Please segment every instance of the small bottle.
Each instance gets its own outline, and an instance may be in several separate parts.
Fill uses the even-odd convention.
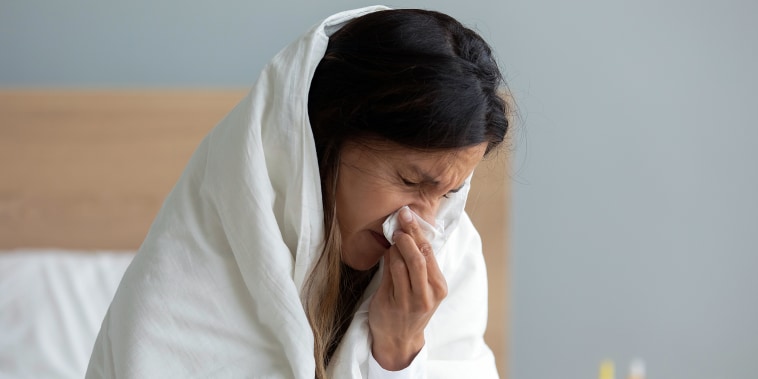
[[[630,363],[629,370],[629,374],[628,379],[645,379],[646,373],[645,366],[645,362],[641,359],[635,359]]]
[[[613,360],[605,360],[601,362],[599,373],[599,379],[615,379],[615,368]]]

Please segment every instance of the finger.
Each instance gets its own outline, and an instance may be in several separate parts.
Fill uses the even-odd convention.
[[[435,298],[442,299],[447,296],[448,290],[446,280],[438,264],[436,257],[432,254],[427,256],[426,263],[427,263],[428,283],[429,287],[434,294]]]
[[[387,285],[392,285],[392,279],[390,271],[390,249],[387,249],[384,254],[383,259],[382,277],[380,283],[380,287]]]
[[[411,286],[409,277],[409,273],[405,261],[396,244],[389,249],[390,258],[389,263],[389,269],[391,274],[392,286],[392,292],[395,302],[402,304],[408,301],[411,291]]]
[[[428,287],[434,295],[434,297],[441,300],[447,296],[448,291],[446,279],[439,265],[437,258],[433,253],[424,255],[426,266],[426,272],[428,276]]]
[[[380,283],[375,295],[374,294],[375,299],[383,302],[386,301],[392,301],[393,295],[394,297],[392,286],[393,286],[392,277],[390,271],[390,257],[389,250],[387,250],[384,255],[383,258],[382,270]]]
[[[422,255],[426,256],[433,255],[433,251],[429,242],[424,235],[418,222],[408,207],[406,207],[400,210],[400,217],[399,217],[401,225],[403,231],[411,236],[416,243]]]
[[[399,231],[392,236],[396,243],[397,249],[402,255],[407,268],[411,291],[416,294],[425,294],[428,288],[428,273],[427,260],[418,248],[416,242],[409,234]]]

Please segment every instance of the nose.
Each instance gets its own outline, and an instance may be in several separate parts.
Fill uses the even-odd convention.
[[[427,199],[420,199],[409,205],[412,210],[425,221],[431,225],[436,226],[435,223],[436,217],[441,203],[441,199],[425,200]]]

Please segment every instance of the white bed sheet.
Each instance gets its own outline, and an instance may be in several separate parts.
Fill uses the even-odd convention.
[[[94,342],[102,321],[125,270],[134,256],[134,252],[96,251],[78,251],[47,249],[22,249],[10,251],[0,251],[0,378],[82,378],[85,373]]]

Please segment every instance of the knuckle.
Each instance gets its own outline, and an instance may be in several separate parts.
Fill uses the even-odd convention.
[[[396,259],[392,261],[390,265],[390,269],[394,272],[398,272],[402,270],[406,270],[406,266],[405,262],[401,259]]]
[[[431,296],[426,298],[426,299],[423,303],[423,308],[425,312],[432,312],[436,307],[438,303]]]
[[[408,234],[404,233],[398,233],[393,236],[393,237],[397,245],[398,244],[403,243],[407,243],[410,241],[412,241],[412,237]]]
[[[446,282],[443,277],[438,279],[430,281],[430,286],[433,292],[440,300],[445,298],[448,294],[448,287]]]
[[[410,232],[408,233],[416,235],[415,234],[420,232],[420,227],[416,220],[414,219],[406,224],[406,229]]]
[[[427,242],[422,242],[418,247],[422,255],[425,256],[433,255],[433,250],[431,244]]]
[[[435,308],[436,304],[433,300],[431,296],[426,296],[416,301],[413,305],[413,312],[419,314],[426,314],[432,312]]]
[[[443,284],[439,290],[438,295],[439,293],[439,297],[441,300],[447,297],[448,293],[448,289],[447,285]]]
[[[407,262],[408,266],[412,267],[415,269],[420,269],[426,266],[426,261],[423,255],[419,254],[412,254],[411,256],[407,258]]]

